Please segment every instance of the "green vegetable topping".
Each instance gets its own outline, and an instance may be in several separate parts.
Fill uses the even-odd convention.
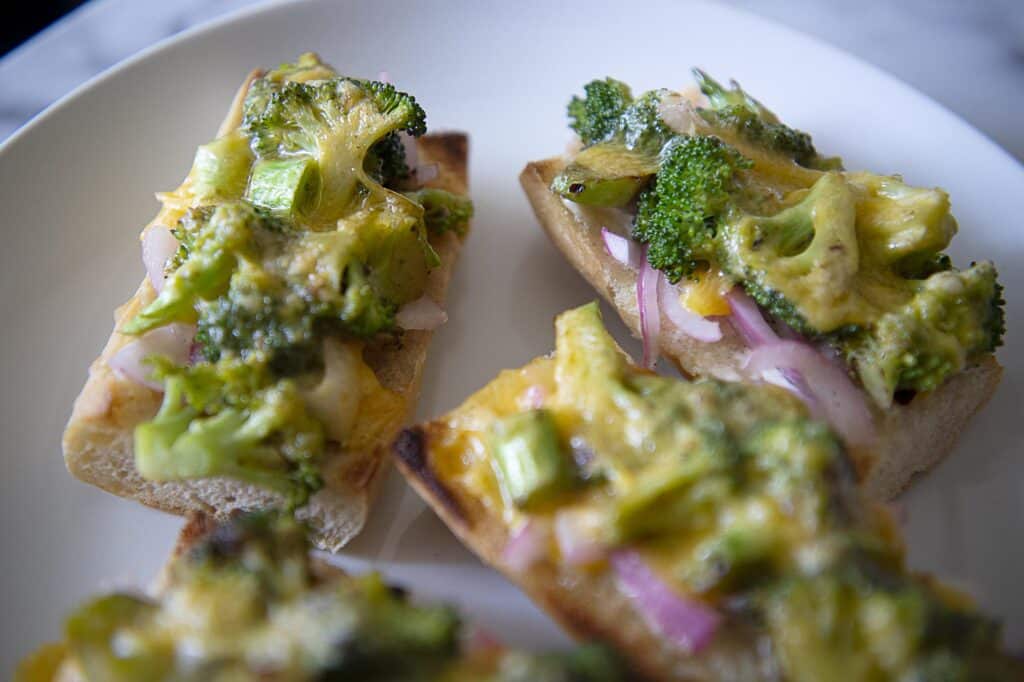
[[[319,179],[315,164],[311,159],[299,157],[290,159],[260,160],[253,168],[245,198],[255,206],[278,212],[288,213],[293,211],[301,213],[306,207],[317,204],[319,189]]]
[[[621,117],[633,100],[631,90],[625,83],[609,78],[602,80],[596,80],[584,86],[585,97],[581,98],[574,96],[568,107],[568,114],[571,121],[570,126],[579,136],[586,146],[610,137],[619,127]]]
[[[470,219],[473,215],[473,206],[471,201],[466,197],[454,194],[444,190],[433,188],[426,188],[406,193],[407,197],[424,207],[424,220],[428,231],[432,234],[442,234],[450,231],[460,235],[464,234]]]
[[[709,136],[675,138],[664,150],[662,164],[650,189],[642,193],[639,199],[633,234],[634,238],[648,245],[648,259],[652,266],[664,272],[671,282],[675,282],[692,273],[699,264],[711,260],[716,249],[717,217],[726,210],[737,183],[735,176],[738,170],[749,167],[750,163],[735,150],[717,138]]]
[[[464,646],[463,626],[454,610],[443,605],[413,604],[403,590],[389,586],[375,573],[353,578],[312,564],[305,528],[289,517],[269,512],[240,515],[212,527],[184,553],[170,562],[161,591],[155,598],[118,594],[96,598],[80,606],[65,622],[66,647],[54,650],[56,660],[22,667],[29,672],[20,682],[50,682],[45,672],[64,659],[87,682],[126,682],[219,680],[313,682],[319,680],[457,682],[612,682],[625,678],[616,660],[603,649],[588,646],[562,654],[533,655],[494,647],[477,651]]]
[[[718,669],[714,656],[727,656],[731,669],[772,669],[773,677],[798,682],[950,679],[1006,681],[1019,679],[1019,666],[1001,651],[999,625],[935,582],[916,577],[905,568],[901,547],[887,518],[862,496],[851,461],[837,436],[824,424],[810,418],[801,402],[774,386],[703,380],[688,382],[656,375],[633,367],[603,326],[596,303],[565,312],[557,319],[556,355],[530,367],[534,373],[544,366],[556,385],[543,410],[516,411],[501,387],[487,393],[501,398],[483,406],[496,412],[489,434],[498,442],[488,450],[500,485],[508,489],[507,460],[549,462],[558,443],[571,442],[598,475],[582,479],[550,504],[528,509],[525,518],[538,527],[553,523],[557,533],[562,518],[586,520],[573,529],[610,553],[634,552],[682,598],[695,598],[730,621],[715,637],[727,640],[741,629],[759,644],[746,650],[728,646],[699,652],[709,669]],[[487,413],[474,400],[473,415]]]
[[[192,189],[199,202],[204,204],[240,198],[245,190],[253,159],[248,139],[238,131],[233,131],[205,145],[200,146],[196,152],[192,174]]]
[[[630,202],[658,169],[660,152],[674,134],[660,119],[659,106],[666,91],[652,91],[633,100],[628,87],[609,78],[605,81],[595,81],[585,86],[586,99],[574,98],[569,106],[569,116],[586,147],[552,183],[552,190],[580,204],[604,206],[624,206]]]
[[[610,79],[587,84],[584,98],[573,98],[568,113],[585,146],[552,182],[552,191],[583,206],[615,206],[635,211],[632,237],[647,246],[647,260],[673,283],[706,268],[743,287],[771,319],[836,350],[880,407],[889,407],[896,393],[930,391],[1000,345],[1003,327],[1003,303],[993,265],[986,263],[958,272],[944,252],[958,228],[945,191],[909,186],[900,177],[843,171],[838,159],[821,158],[808,135],[792,128],[734,83],[729,89],[697,69],[694,74],[710,106],[696,109],[685,97],[658,90],[633,98],[628,87]]]
[[[195,308],[196,301],[215,299],[225,292],[240,261],[256,261],[259,256],[259,243],[254,232],[266,227],[257,213],[243,203],[226,203],[212,210],[194,209],[183,221],[175,235],[183,241],[179,251],[189,254],[185,258],[179,257],[181,264],[171,273],[158,297],[120,329],[122,333],[136,335],[173,322],[195,323],[197,316]]]
[[[381,414],[388,414],[387,397],[361,359],[364,346],[399,341],[395,317],[399,307],[423,296],[430,270],[441,263],[428,237],[450,231],[463,236],[473,211],[470,200],[442,190],[399,187],[409,175],[401,135],[421,136],[425,131],[425,114],[414,98],[388,84],[341,77],[310,53],[253,81],[245,98],[241,127],[198,149],[190,180],[168,201],[166,211],[185,211],[172,232],[180,246],[168,263],[161,292],[118,331],[137,336],[173,322],[196,326],[193,354],[206,361],[179,368],[157,358],[166,396],[158,416],[137,426],[135,441],[138,471],[156,481],[228,475],[281,492],[292,505],[302,504],[319,485],[325,434],[342,445],[357,427],[358,400],[370,399]],[[348,344],[331,367],[324,350],[330,345]]]
[[[723,130],[731,130],[733,134],[741,136],[753,145],[785,155],[802,166],[827,169],[836,165],[839,160],[821,159],[817,154],[810,135],[782,124],[774,113],[744,91],[733,81],[731,89],[727,89],[700,69],[694,69],[693,73],[702,93],[708,97],[711,107],[699,112],[713,127]]]
[[[294,382],[286,379],[273,380],[265,364],[253,357],[249,361],[223,360],[215,364],[202,363],[183,369],[157,360],[158,374],[166,386],[163,404],[155,418],[136,427],[134,448],[137,470],[147,479],[161,481],[227,476],[257,484],[284,494],[292,508],[305,504],[309,494],[321,486],[318,465],[324,449],[324,427],[309,414]]]
[[[572,467],[559,442],[556,429],[549,413],[543,410],[532,410],[497,421],[492,428],[493,461],[497,464],[501,485],[507,496],[518,506],[526,508],[545,502],[558,493],[569,488],[573,483]]]
[[[308,208],[308,219],[314,224],[332,223],[354,207],[396,198],[393,193],[387,193],[367,172],[365,163],[372,147],[401,129],[416,137],[426,131],[425,114],[412,96],[399,92],[389,84],[338,77],[328,79],[307,82],[259,80],[254,83],[245,104],[242,128],[251,139],[253,149],[260,160],[305,157],[315,162],[320,184],[319,200]],[[382,177],[384,165],[393,168],[394,161],[382,162],[385,147],[379,147],[370,158],[370,171]],[[395,154],[387,151],[388,159]]]

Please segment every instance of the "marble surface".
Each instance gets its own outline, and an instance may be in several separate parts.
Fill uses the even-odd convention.
[[[721,0],[788,25],[840,47],[895,75],[952,109],[1018,158],[1024,160],[1024,127],[1019,124],[1019,112],[1024,110],[1024,4],[1019,0],[871,0]],[[0,60],[0,141],[6,138],[37,113],[105,69],[167,37],[230,12],[258,4],[255,0],[94,0]]]

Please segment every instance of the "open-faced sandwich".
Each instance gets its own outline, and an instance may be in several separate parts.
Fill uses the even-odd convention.
[[[863,495],[841,440],[823,422],[813,419],[802,402],[780,387],[706,379],[690,382],[656,375],[632,364],[603,327],[596,303],[561,314],[556,323],[556,351],[517,370],[506,371],[450,414],[402,433],[393,446],[402,472],[459,537],[483,559],[507,575],[575,635],[612,645],[643,676],[660,680],[783,680],[794,682],[910,680],[1020,680],[1021,669],[1000,650],[1000,627],[976,611],[965,596],[906,570],[900,542],[886,511]]]
[[[76,477],[109,491],[170,512],[211,511],[222,515],[234,510],[290,505],[313,525],[319,546],[337,549],[361,529],[382,464],[379,451],[392,439],[414,404],[432,329],[444,321],[445,290],[473,209],[466,195],[467,139],[460,133],[426,135],[425,113],[415,99],[387,83],[341,77],[311,53],[264,75],[255,72],[243,85],[215,140],[198,148],[192,169],[178,190],[159,195],[163,208],[142,233],[142,251],[149,278],[117,313],[115,329],[76,403],[62,443],[68,468]]]
[[[815,414],[825,417],[845,440],[870,494],[888,498],[905,487],[914,473],[928,469],[949,452],[966,423],[994,392],[1002,372],[993,355],[1004,330],[1001,292],[992,263],[980,262],[958,271],[944,252],[958,228],[945,191],[911,186],[898,177],[844,169],[839,159],[821,156],[807,134],[788,127],[737,85],[727,89],[697,70],[702,95],[656,90],[634,97],[628,86],[611,78],[592,82],[569,104],[569,118],[581,144],[567,156],[528,164],[520,179],[542,225],[564,255],[615,308],[643,343],[648,367],[663,352],[687,375],[777,382],[803,399]]]
[[[263,512],[244,514],[221,524],[200,515],[189,522],[154,594],[113,593],[91,599],[68,615],[62,642],[45,646],[23,662],[15,676],[15,682],[324,682],[330,680],[360,682],[614,682],[625,679],[612,655],[598,647],[584,647],[568,652],[535,655],[506,649],[485,633],[464,628],[458,615],[448,606],[412,603],[404,590],[387,585],[377,573],[354,577],[311,557],[305,528],[290,516]]]

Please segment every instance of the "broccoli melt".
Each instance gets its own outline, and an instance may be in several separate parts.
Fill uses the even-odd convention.
[[[309,529],[290,516],[276,511],[238,513],[195,536],[167,563],[158,590],[148,595],[117,592],[90,598],[66,617],[62,642],[48,646],[21,665],[14,678],[23,682],[52,681],[58,667],[84,682],[219,681],[306,682],[334,680],[441,682],[614,682],[627,678],[621,664],[611,652],[594,644],[547,655],[507,649],[496,643],[473,647],[474,633],[451,606],[421,602],[373,572],[354,577],[314,560]]]
[[[1004,327],[1001,290],[990,262],[957,271],[945,251],[958,228],[944,190],[909,186],[899,177],[844,171],[839,160],[820,156],[808,134],[791,128],[734,82],[728,89],[697,69],[694,75],[709,105],[697,108],[684,97],[661,89],[634,98],[628,86],[612,79],[591,82],[569,105],[570,124],[585,146],[552,182],[551,190],[580,205],[620,207],[634,212],[632,237],[647,246],[647,260],[673,283],[704,269],[717,271],[746,290],[769,317],[808,338],[834,347],[879,406],[888,407],[897,391],[929,391],[1000,345]]]
[[[468,199],[436,188],[416,188],[403,183],[410,176],[401,135],[418,136],[425,134],[425,114],[414,98],[389,84],[343,77],[309,53],[253,81],[244,101],[240,126],[198,149],[190,176],[175,197],[183,200],[183,216],[171,229],[179,248],[165,266],[166,277],[160,293],[118,331],[135,336],[174,322],[196,326],[193,356],[204,361],[179,368],[157,358],[166,398],[157,417],[136,427],[138,471],[154,481],[228,475],[281,492],[298,505],[318,486],[318,463],[326,439],[342,444],[365,437],[356,415],[365,398],[369,411],[387,415],[393,401],[362,358],[365,345],[396,341],[398,308],[424,295],[430,270],[441,263],[428,238],[448,231],[462,235],[474,208]]]
[[[262,362],[254,358],[248,361],[224,360],[215,364],[204,363],[182,368],[160,360],[156,362],[157,375],[165,384],[164,400],[156,418],[135,428],[134,447],[137,469],[146,479],[160,481],[228,476],[283,493],[291,507],[304,505],[310,494],[321,486],[318,466],[325,444],[323,425],[309,414],[294,382],[286,379],[275,380]]]

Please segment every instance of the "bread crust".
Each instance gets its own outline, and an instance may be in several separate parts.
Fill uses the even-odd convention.
[[[853,458],[868,494],[876,499],[885,500],[896,496],[909,485],[914,476],[935,466],[950,452],[970,420],[992,397],[1001,379],[1002,368],[992,354],[949,379],[935,391],[918,395],[908,404],[895,404],[884,412],[867,400],[874,414],[878,437],[872,448],[851,448]],[[529,163],[520,175],[520,182],[543,229],[569,262],[619,314],[634,336],[640,337],[640,325],[635,290],[635,274],[608,254],[601,239],[600,226],[577,216],[549,187],[552,180],[565,165],[564,158],[552,158]],[[741,379],[738,369],[744,361],[747,346],[731,325],[722,324],[723,339],[713,344],[700,342],[677,332],[666,317],[662,323],[661,350],[686,376],[710,376],[727,380]]]
[[[134,295],[115,312],[115,328],[100,356],[91,365],[85,385],[75,402],[63,436],[63,454],[69,473],[110,493],[135,500],[153,508],[180,515],[198,511],[224,518],[234,511],[280,506],[284,500],[279,494],[224,477],[176,482],[153,482],[141,477],[134,466],[133,427],[155,416],[163,395],[127,379],[112,371],[106,362],[131,339],[116,331],[156,296],[149,280],[144,280]],[[352,452],[336,448],[327,452],[322,470],[324,485],[297,514],[313,527],[315,544],[322,549],[337,551],[359,532],[365,524],[369,506],[387,467],[383,449],[410,416],[418,396],[425,357],[433,333],[429,331],[406,331],[397,346],[368,349],[363,356],[383,386],[399,395],[403,409],[382,425],[375,445]],[[438,175],[426,185],[462,194],[467,192],[468,139],[463,133],[430,134],[417,139],[421,161],[438,164]],[[442,263],[430,273],[425,294],[444,307],[448,283],[464,238],[448,233],[430,240]],[[252,72],[242,86],[218,134],[238,126],[244,92],[260,72]]]

